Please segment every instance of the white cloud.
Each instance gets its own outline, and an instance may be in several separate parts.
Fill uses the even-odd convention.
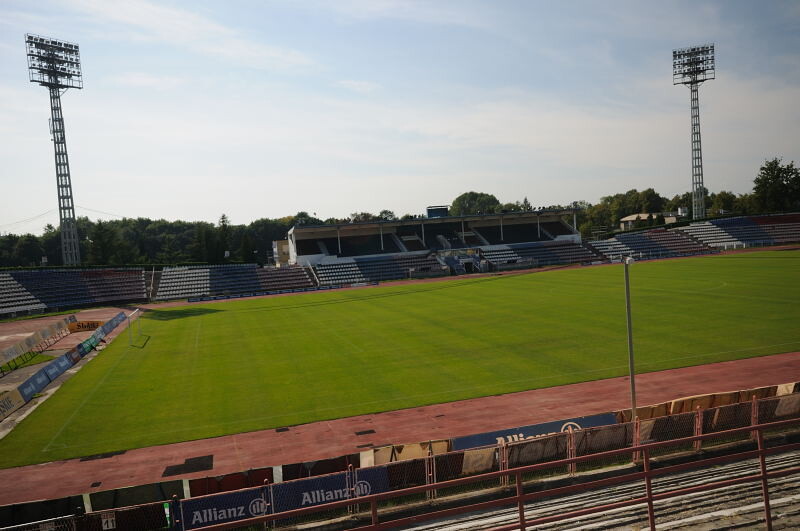
[[[341,80],[336,82],[336,85],[355,92],[363,94],[371,93],[381,87],[375,83],[366,81],[350,80]]]
[[[489,24],[487,17],[488,10],[480,9],[481,5],[461,0],[455,2],[442,0],[433,1],[419,0],[345,0],[327,1],[312,0],[305,2],[305,6],[315,10],[329,10],[353,20],[386,19],[404,20],[429,24],[446,25],[453,25],[477,28],[487,28]]]
[[[341,22],[388,18],[429,22],[431,39],[444,33],[436,24],[465,24],[481,28],[486,54],[473,56],[478,67],[499,53],[544,60],[541,79],[528,81],[523,74],[492,83],[477,77],[440,79],[423,60],[415,63],[416,91],[398,90],[394,83],[377,84],[386,75],[348,55],[347,46],[333,47],[337,56],[324,64],[347,66],[317,69],[309,76],[262,75],[216,64],[222,76],[181,80],[179,68],[149,71],[139,60],[143,47],[114,43],[134,60],[111,69],[85,92],[64,97],[76,203],[126,215],[215,220],[223,210],[238,222],[308,210],[325,217],[390,207],[398,213],[421,211],[426,204],[446,202],[469,188],[496,194],[504,202],[527,197],[536,205],[588,200],[632,188],[653,187],[665,196],[689,190],[689,90],[671,84],[669,53],[673,37],[677,47],[694,43],[701,29],[709,26],[712,40],[722,31],[714,9],[670,33],[680,12],[659,6],[654,16],[616,8],[605,18],[587,8],[583,17],[526,18],[482,32],[502,10],[486,3],[459,9],[460,4],[344,1],[299,6],[301,25],[318,7],[326,25],[339,13],[336,28],[327,38],[340,38]],[[796,51],[788,50],[782,70],[748,79],[747,71],[727,65],[716,81],[703,85],[700,95],[706,182],[709,189],[747,192],[762,160],[776,155],[800,161],[796,139],[800,137],[800,86],[787,74],[798,61]],[[74,0],[67,17],[79,23],[65,33],[83,43],[94,30],[101,44],[109,39],[163,44],[258,68],[301,68],[311,60],[303,54],[251,40],[190,5],[183,10],[141,0],[129,3]],[[27,83],[21,37],[26,28],[17,28],[7,55],[0,57],[0,72],[9,72],[0,90],[0,184],[22,200],[9,201],[0,223],[25,219],[54,205],[52,146],[47,140],[47,93]],[[624,45],[648,35],[663,41],[656,47],[644,47],[632,78]],[[589,63],[608,73],[606,77],[580,80],[577,88],[569,75]],[[392,25],[381,19],[374,23],[403,35],[409,24]],[[35,31],[58,26],[60,11]],[[553,35],[577,36],[569,47]],[[495,38],[506,29],[520,38]],[[175,54],[171,59],[190,62],[192,58]],[[318,49],[327,42],[323,27]],[[604,26],[625,37],[616,39]],[[581,12],[580,5],[563,9]]]
[[[106,0],[71,0],[70,5],[101,25],[118,24],[126,28],[126,32],[114,32],[104,28],[105,38],[113,35],[134,40],[152,40],[169,43],[251,68],[285,68],[311,65],[313,61],[305,54],[296,50],[272,46],[240,36],[239,32],[193,12],[161,5],[144,0],[130,0],[123,2],[113,2]]]
[[[128,87],[141,88],[145,88],[161,90],[169,90],[177,87],[184,83],[184,80],[171,76],[159,76],[141,72],[126,72],[108,79],[114,84]]]

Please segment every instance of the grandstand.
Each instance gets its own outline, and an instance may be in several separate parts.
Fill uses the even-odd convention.
[[[640,259],[651,259],[714,253],[724,249],[800,242],[800,214],[731,217],[692,223],[683,227],[620,233],[609,239],[583,243],[579,233],[565,221],[573,210],[555,210],[515,213],[295,227],[288,232],[289,264],[282,267],[261,267],[255,264],[172,266],[151,274],[140,268],[69,269],[10,269],[0,273],[0,316],[9,316],[112,303],[269,294],[395,280],[558,265],[584,264],[630,256]]]
[[[292,266],[279,268],[271,267],[262,268],[254,264],[226,264],[214,266],[189,266],[167,267],[163,269],[160,281],[155,296],[155,300],[166,300],[210,296],[220,296],[236,294],[257,294],[307,289],[313,287],[314,283],[306,268]]]
[[[11,270],[0,272],[0,315],[39,312],[119,302],[143,301],[147,299],[143,268],[112,269],[57,269]]]
[[[602,256],[592,249],[586,246],[578,245],[573,242],[548,241],[529,243],[493,246],[483,249],[481,253],[494,267],[511,264],[530,264],[534,266],[541,266],[591,262],[593,261],[602,260]]]
[[[782,215],[748,216],[718,219],[694,223],[676,230],[684,233],[711,247],[722,249],[783,244],[800,241],[800,214],[784,214]]]
[[[688,234],[676,230],[653,229],[645,231],[621,233],[614,237],[604,240],[590,242],[590,246],[609,260],[617,260],[624,256],[630,256],[642,259],[649,259],[680,256],[687,256],[712,253],[713,249],[707,245],[701,243]]]
[[[800,214],[778,214],[761,216],[744,216],[695,222],[685,226],[667,230],[659,228],[635,232],[624,232],[605,240],[592,241],[587,245],[610,260],[617,260],[624,256],[631,256],[642,259],[649,259],[712,253],[719,250],[800,242]]]
[[[4,272],[0,272],[0,315],[32,312],[43,311],[48,307],[35,297],[18,282],[15,279],[11,274]]]
[[[547,265],[585,263],[601,260],[602,256],[593,249],[583,245],[577,231],[561,219],[575,214],[571,209],[546,211],[372,222],[341,225],[301,226],[293,228],[289,234],[290,261],[312,268],[320,285],[339,285],[448,274],[458,274]]]
[[[288,235],[289,263],[281,267],[263,267],[253,264],[170,266],[146,275],[142,268],[120,269],[68,269],[10,270],[0,275],[0,315],[13,315],[116,302],[256,295],[386,281],[558,264],[585,263],[603,258],[594,250],[581,244],[580,235],[561,219],[575,213],[571,209],[476,216],[429,218],[397,221],[293,227]]]
[[[314,269],[321,285],[341,285],[392,280],[408,278],[410,270],[434,273],[441,275],[447,274],[441,263],[426,252],[420,253],[405,253],[401,255],[385,256],[369,256],[358,258],[333,259],[329,261],[323,261],[317,264]]]

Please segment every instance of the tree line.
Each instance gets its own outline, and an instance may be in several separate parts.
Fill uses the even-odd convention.
[[[272,257],[272,241],[285,239],[288,231],[294,225],[340,224],[382,220],[386,221],[416,219],[424,216],[406,214],[398,217],[390,210],[382,210],[377,214],[358,212],[346,217],[321,220],[306,212],[275,219],[262,218],[245,225],[232,225],[224,213],[216,223],[156,220],[145,218],[124,218],[119,220],[93,221],[83,216],[76,219],[83,263],[89,265],[141,265],[195,263],[251,262],[268,263]],[[749,214],[800,211],[800,168],[777,158],[764,162],[754,180],[752,192],[738,195],[728,191],[705,193],[706,209],[710,216],[725,214]],[[680,206],[686,209],[691,220],[692,197],[690,192],[668,198],[650,188],[640,191],[635,189],[603,197],[596,205],[581,200],[568,205],[548,205],[539,208],[578,208],[578,228],[584,237],[613,230],[619,226],[620,219],[631,214],[648,213],[653,215],[638,225],[656,225],[664,222],[657,214],[677,211]],[[33,266],[41,264],[44,256],[49,267],[62,265],[59,229],[48,224],[40,236],[29,234],[0,234],[0,267]],[[526,196],[522,201],[502,203],[492,194],[470,191],[457,196],[450,206],[450,214],[454,216],[530,211],[534,209]]]
[[[651,214],[650,218],[635,223],[639,227],[664,224],[663,213],[675,213],[681,208],[686,210],[688,219],[692,219],[692,193],[688,191],[670,198],[662,196],[651,187],[641,191],[633,189],[626,192],[602,197],[596,205],[585,201],[577,201],[567,205],[546,205],[538,208],[553,209],[577,208],[577,226],[583,237],[589,237],[594,234],[611,232],[617,229],[622,218],[634,214]],[[706,212],[709,217],[735,214],[740,215],[800,211],[800,170],[791,162],[785,165],[779,157],[764,162],[754,180],[752,192],[738,195],[730,191],[722,191],[715,193],[704,190]],[[532,209],[527,197],[521,202],[502,204],[494,195],[475,192],[468,192],[459,196],[453,201],[450,211],[452,215],[465,215],[523,211]]]

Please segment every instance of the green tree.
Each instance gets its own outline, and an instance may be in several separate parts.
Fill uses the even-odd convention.
[[[300,211],[295,215],[291,221],[290,226],[295,225],[320,225],[324,223],[315,216],[308,215],[308,212]]]
[[[498,212],[501,206],[499,201],[493,194],[480,193],[471,191],[462,194],[453,200],[450,209],[450,214],[454,216],[489,214]]]
[[[365,222],[377,220],[382,219],[373,214],[366,212],[361,212],[359,213],[352,213],[349,219],[351,223]]]
[[[87,216],[78,216],[75,221],[77,229],[78,235],[80,254],[84,263],[89,262],[90,248],[89,250],[91,235],[94,228],[94,224]]]
[[[393,221],[397,219],[396,215],[395,214],[392,210],[384,209],[379,212],[378,217],[382,220],[389,221]]]
[[[17,240],[14,246],[14,259],[17,263],[17,265],[30,266],[40,265],[42,257],[44,253],[40,243],[39,238],[32,234],[25,234]]]
[[[109,265],[113,262],[111,259],[117,243],[117,235],[114,229],[106,221],[98,220],[94,225],[88,240],[89,246],[89,263],[96,265]]]
[[[115,265],[130,265],[147,263],[145,261],[132,240],[127,238],[121,233],[117,233],[118,236],[115,244],[115,248],[111,258],[111,263]],[[164,236],[175,239],[172,235],[168,234]]]
[[[687,192],[675,196],[666,203],[665,207],[665,211],[672,212],[677,212],[681,208],[686,208],[689,216],[691,219],[692,205],[692,196],[691,192]]]
[[[219,219],[217,229],[216,247],[213,260],[216,262],[222,261],[226,261],[225,253],[231,251],[231,232],[229,219],[226,214],[223,213]]]
[[[57,266],[62,265],[62,260],[60,242],[60,230],[49,224],[48,224],[44,227],[44,231],[40,239],[44,254],[48,259],[48,266]]]
[[[784,165],[779,157],[765,162],[760,168],[754,182],[753,194],[760,209],[765,212],[780,212],[800,209],[800,170],[794,166],[794,161]]]
[[[238,250],[238,257],[240,261],[247,262],[253,262],[257,260],[254,252],[256,250],[253,244],[252,240],[247,232],[243,232]]]
[[[754,194],[741,194],[734,200],[733,211],[740,214],[754,214],[759,212],[759,208]]]
[[[214,256],[216,248],[214,227],[210,224],[205,222],[198,222],[195,227],[193,240],[190,246],[190,252],[192,261],[204,263],[215,263],[219,261]]]
[[[175,264],[182,261],[181,254],[177,248],[175,235],[170,234],[165,234],[163,238],[161,247],[158,253],[155,257],[155,261],[164,264]]]
[[[523,209],[521,203],[517,202],[512,203],[507,203],[503,204],[499,207],[500,212],[521,212]]]
[[[709,210],[712,215],[716,215],[722,213],[729,213],[734,211],[736,200],[737,199],[735,194],[729,191],[721,191],[718,193],[710,195],[711,202],[711,206]]]
[[[8,267],[18,265],[14,256],[14,247],[19,238],[19,236],[12,234],[0,235],[0,265]]]
[[[649,188],[639,193],[638,204],[640,214],[641,213],[650,213],[654,214],[662,212],[667,201],[664,197],[660,196],[653,188]]]

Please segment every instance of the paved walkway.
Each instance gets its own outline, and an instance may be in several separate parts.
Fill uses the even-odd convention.
[[[84,461],[78,459],[0,470],[0,485],[15,487],[0,489],[0,505],[61,497],[128,486],[159,482],[166,467],[183,463],[186,458],[213,454],[213,470],[168,478],[173,479],[215,476],[256,468],[329,458],[361,451],[365,444],[407,443],[460,436],[537,423],[624,409],[629,403],[627,377],[603,380],[354,417],[297,426],[284,431],[268,430],[133,450],[107,458]],[[738,390],[786,383],[800,380],[800,351],[763,357],[637,375],[637,398],[640,405],[653,404],[691,395]],[[367,435],[355,435],[366,430],[375,430]]]

